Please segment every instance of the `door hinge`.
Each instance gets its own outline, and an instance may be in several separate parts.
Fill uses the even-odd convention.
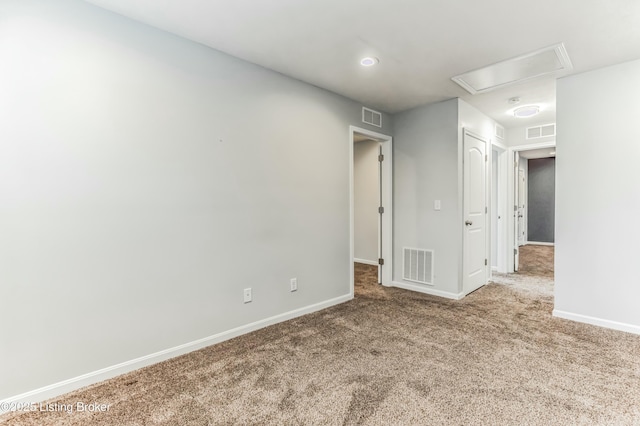
[[[378,161],[381,162],[385,161],[384,160],[384,155],[380,154],[378,157]]]
[[[514,248],[514,255],[518,254],[518,250]]]
[[[488,264],[488,260],[486,258],[484,261],[485,266],[489,265]]]
[[[383,214],[384,212],[384,206],[383,208],[382,206],[378,208],[378,213]]]
[[[489,155],[485,154],[485,161],[488,161],[488,156]]]
[[[383,258],[379,258],[378,260],[378,264],[380,265],[384,265],[384,260]]]
[[[489,213],[488,212],[488,208],[489,207],[485,206],[485,214]]]

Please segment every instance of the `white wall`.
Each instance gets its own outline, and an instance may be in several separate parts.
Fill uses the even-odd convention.
[[[402,280],[402,248],[407,247],[434,250],[434,285],[428,288],[452,295],[459,294],[459,252],[460,248],[458,210],[458,99],[453,99],[403,112],[394,116],[394,224],[394,282],[412,284]],[[441,200],[441,211],[434,210],[434,200]]]
[[[636,224],[640,213],[640,170],[637,165],[640,154],[640,127],[636,124],[640,113],[640,104],[635,96],[629,95],[640,92],[640,60],[560,79],[557,86],[556,223],[555,315],[640,333],[640,290],[637,266],[639,255],[640,228]]]
[[[407,247],[434,250],[434,286],[423,286],[423,290],[447,297],[461,297],[462,257],[462,148],[463,128],[469,130],[491,141],[495,122],[462,100],[453,99],[403,112],[394,116],[395,135],[394,140],[394,265],[394,282],[404,285],[413,285],[402,279],[402,248]],[[434,200],[441,200],[441,211],[434,210]]]
[[[74,0],[4,0],[0,5],[0,157],[0,275],[2,294],[0,349],[0,399],[64,380],[308,306],[349,296],[349,124],[360,124],[361,106],[344,98]],[[254,303],[242,304],[242,288],[253,287]],[[289,278],[298,277],[298,292],[289,293]]]
[[[378,159],[380,142],[371,140],[354,143],[354,256],[356,260],[361,260],[377,264],[378,258],[379,232],[379,216],[378,209],[380,202],[379,163]]]

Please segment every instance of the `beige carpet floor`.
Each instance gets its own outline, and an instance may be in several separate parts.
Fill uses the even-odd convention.
[[[550,277],[554,277],[554,246],[528,245],[519,247],[519,268],[518,273],[520,274],[541,276]]]
[[[495,273],[492,274],[492,281],[495,283],[509,286],[511,290],[519,292],[525,292],[534,297],[540,297],[549,298],[551,304],[554,290],[554,246],[525,245],[519,248],[519,269],[518,273],[507,274]]]
[[[112,404],[106,413],[37,412],[21,414],[13,413],[0,417],[0,424],[20,425],[364,425],[640,425],[640,336],[614,331],[551,317],[552,297],[515,282],[509,285],[489,284],[459,302],[381,286],[363,279],[355,300],[249,334],[57,398],[56,403],[99,402]]]

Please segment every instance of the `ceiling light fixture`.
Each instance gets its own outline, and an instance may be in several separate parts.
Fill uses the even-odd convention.
[[[513,111],[514,116],[518,118],[525,118],[533,116],[539,113],[540,111],[540,107],[536,105],[528,105],[530,106],[525,106],[517,108]]]
[[[379,63],[379,59],[375,57],[366,57],[361,59],[360,63],[362,66],[369,67],[375,65]]]
[[[513,97],[508,100],[508,103],[512,105],[516,105],[516,104],[520,103],[520,98],[518,97]]]

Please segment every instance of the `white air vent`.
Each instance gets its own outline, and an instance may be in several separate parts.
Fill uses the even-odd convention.
[[[423,284],[433,285],[433,251],[429,250],[409,248],[403,248],[403,279]]]
[[[496,123],[495,126],[495,135],[496,137],[504,140],[504,137],[505,131],[504,127]]]
[[[550,137],[555,136],[556,127],[555,123],[548,124],[539,126],[530,127],[526,129],[526,139],[533,139],[545,137]]]
[[[378,127],[382,128],[382,113],[363,107],[362,110],[362,122]]]
[[[555,136],[556,132],[556,125],[554,124],[550,124],[542,126],[541,127],[541,135],[542,137]]]

